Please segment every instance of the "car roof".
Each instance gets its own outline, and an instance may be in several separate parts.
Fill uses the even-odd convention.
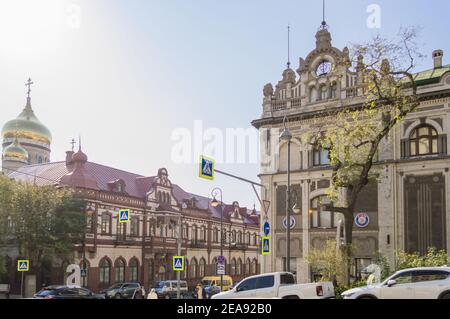
[[[449,272],[450,272],[450,267],[446,266],[442,266],[440,267],[420,267],[404,269],[398,271],[398,273],[402,272],[415,271],[430,271],[443,270]]]

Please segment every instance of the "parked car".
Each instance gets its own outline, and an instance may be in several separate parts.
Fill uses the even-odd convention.
[[[397,272],[379,284],[365,286],[348,290],[342,293],[343,299],[450,299],[450,267],[422,267],[402,270]]]
[[[229,291],[219,293],[211,297],[211,299],[256,299],[260,298],[301,299],[321,299],[334,298],[335,296],[333,283],[329,282],[302,284],[296,284],[295,276],[291,273],[283,272],[277,272],[275,273],[270,273],[253,276],[244,279],[240,282],[234,288]]]
[[[79,286],[63,286],[56,285],[50,286],[44,288],[38,292],[34,295],[34,299],[106,299],[103,295],[99,294],[95,294],[87,288],[83,288]]]
[[[221,287],[220,282],[221,276],[207,276],[202,279],[201,283],[205,286],[214,286]],[[227,291],[230,290],[233,285],[233,281],[231,277],[227,275],[223,275],[223,283],[222,288],[223,286],[223,291]]]
[[[107,289],[100,291],[100,293],[104,295],[106,299],[131,299],[137,295],[141,296],[140,295],[142,289],[140,283],[130,282],[128,283],[119,283],[112,286]]]
[[[166,281],[161,281],[157,283],[155,290],[157,294],[159,299],[173,299],[177,298],[177,285],[178,281],[176,280],[168,280]],[[182,280],[180,280],[180,297],[181,299],[185,299],[189,297],[188,286],[187,282]]]

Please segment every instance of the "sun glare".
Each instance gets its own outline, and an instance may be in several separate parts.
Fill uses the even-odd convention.
[[[66,10],[65,1],[57,0],[0,0],[0,50],[2,54],[13,55],[27,55],[45,53],[58,47],[65,24],[65,18]]]

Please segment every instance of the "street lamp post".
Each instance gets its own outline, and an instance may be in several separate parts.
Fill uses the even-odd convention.
[[[212,190],[212,193],[213,199],[211,203],[211,206],[216,207],[221,206],[221,210],[220,231],[220,256],[223,256],[223,204],[222,191],[220,188],[216,188]],[[221,293],[223,290],[223,274],[221,271],[220,278],[220,283]],[[216,199],[216,194],[217,196],[219,192],[220,194],[220,204]],[[217,270],[217,266],[216,264],[216,268]]]
[[[287,141],[288,145],[287,168],[287,180],[286,217],[286,252],[285,271],[290,273],[290,221],[291,213],[290,215],[291,209],[291,196],[290,173],[290,150],[292,135],[288,128],[286,124],[287,120],[286,115],[283,121],[284,129],[280,136],[280,141]]]

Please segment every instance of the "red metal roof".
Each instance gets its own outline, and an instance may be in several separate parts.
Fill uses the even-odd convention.
[[[121,179],[125,184],[125,192],[130,196],[144,199],[148,193],[153,188],[156,176],[147,177],[107,166],[87,161],[84,165],[83,170],[84,174],[95,180],[100,191],[111,191],[110,187],[110,183]],[[39,186],[54,185],[59,185],[63,177],[71,173],[73,167],[67,168],[65,161],[24,166],[15,171],[8,175],[14,179],[29,183],[34,183]],[[177,185],[172,183],[173,195],[178,203],[195,198],[195,204],[198,209],[208,210],[213,218],[220,218],[220,207],[213,208],[209,205],[210,199],[207,197],[201,196],[187,192]],[[240,208],[239,211],[246,224],[259,224],[259,212],[257,216],[252,215],[252,211],[245,208]],[[229,219],[233,209],[233,205],[225,205],[224,212],[224,219]]]

